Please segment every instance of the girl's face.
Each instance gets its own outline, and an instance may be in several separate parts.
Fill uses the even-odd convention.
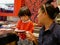
[[[19,18],[23,21],[26,21],[30,18],[27,16],[22,16]]]

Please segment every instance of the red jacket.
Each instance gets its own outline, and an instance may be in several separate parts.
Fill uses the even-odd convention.
[[[33,33],[34,27],[33,22],[29,20],[30,21],[24,22],[23,23],[20,19],[17,24],[18,31],[19,30],[23,30],[28,31],[32,33]],[[19,37],[22,37],[24,40],[25,36],[26,35],[19,34]]]

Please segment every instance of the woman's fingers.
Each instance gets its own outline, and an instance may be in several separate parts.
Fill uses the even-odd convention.
[[[30,32],[26,34],[28,40],[34,41],[33,40],[35,39],[35,35],[34,37],[33,33]]]

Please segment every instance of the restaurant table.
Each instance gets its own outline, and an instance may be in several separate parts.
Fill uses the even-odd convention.
[[[13,28],[16,24],[14,22],[2,21],[0,21],[0,45],[5,45],[15,41],[16,42],[17,42],[19,38],[18,37],[15,33],[10,33],[15,29]],[[13,30],[8,29],[9,28],[11,28],[11,26]],[[6,28],[7,28],[7,29],[6,29]]]

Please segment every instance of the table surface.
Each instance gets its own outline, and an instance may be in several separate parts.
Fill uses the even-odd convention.
[[[18,37],[14,32],[13,34],[15,27],[16,24],[13,22],[8,23],[10,24],[6,24],[9,22],[0,21],[0,25],[1,24],[4,26],[0,27],[0,45],[4,45],[11,42],[16,41],[18,41]],[[12,27],[12,28],[11,29],[11,27]]]

